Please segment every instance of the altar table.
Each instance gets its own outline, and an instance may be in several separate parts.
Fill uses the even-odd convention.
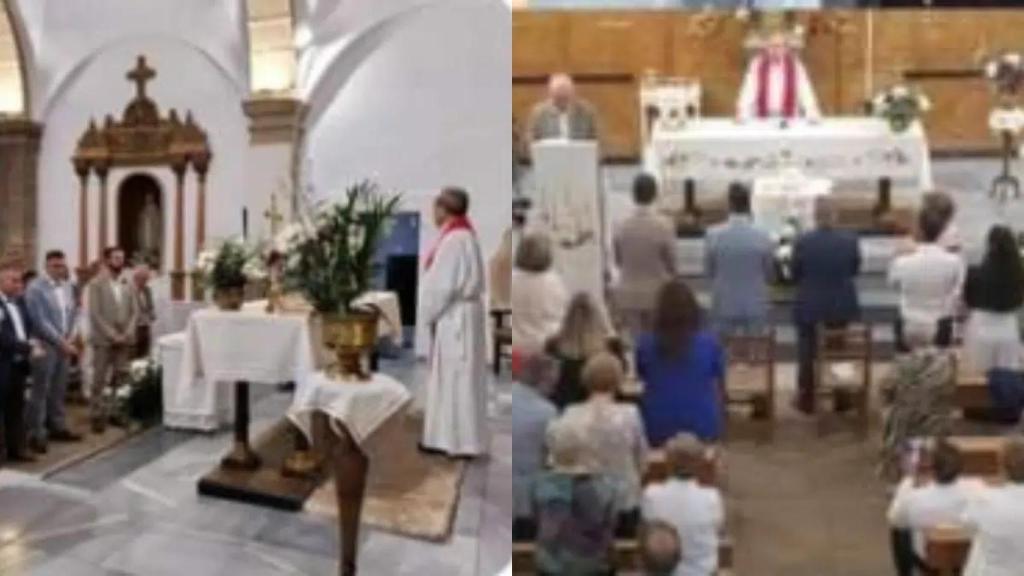
[[[903,133],[894,134],[882,119],[867,117],[834,117],[814,123],[796,119],[784,127],[779,121],[739,121],[723,118],[694,120],[681,130],[655,131],[644,158],[645,169],[658,176],[666,187],[683,184],[692,189],[693,183],[742,181],[751,182],[761,177],[773,175],[788,167],[794,167],[811,177],[836,181],[880,181],[884,179],[912,184],[916,193],[933,189],[933,181],[928,144],[923,128],[917,123]]]
[[[286,382],[302,382],[312,375],[320,363],[312,341],[308,315],[268,314],[260,310],[246,309],[232,313],[210,308],[193,313],[186,329],[176,398],[178,406],[192,406],[195,413],[201,415],[218,414],[217,390],[219,383],[235,382],[235,425],[236,445],[224,462],[225,466],[252,469],[260,465],[249,444],[249,384],[275,385]]]

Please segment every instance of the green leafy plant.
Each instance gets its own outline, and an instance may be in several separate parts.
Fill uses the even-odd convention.
[[[216,290],[238,288],[242,288],[251,280],[259,280],[267,275],[259,252],[249,249],[243,242],[236,240],[229,240],[224,242],[216,249],[205,251],[199,255],[197,262],[197,268],[202,274],[206,283]]]
[[[364,181],[349,187],[340,202],[318,206],[309,216],[285,229],[276,241],[277,249],[285,255],[284,282],[286,289],[301,292],[318,313],[325,314],[347,314],[352,311],[352,302],[369,289],[374,270],[373,260],[378,248],[388,229],[401,199],[400,195],[382,193],[374,182]]]

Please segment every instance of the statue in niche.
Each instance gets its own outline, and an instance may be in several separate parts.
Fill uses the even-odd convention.
[[[141,211],[138,223],[138,230],[139,252],[142,260],[154,266],[160,259],[163,234],[163,220],[161,211],[154,193],[148,193],[145,198],[145,202]]]

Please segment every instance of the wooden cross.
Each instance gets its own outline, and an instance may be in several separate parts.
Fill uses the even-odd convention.
[[[136,84],[137,98],[141,99],[146,97],[146,84],[158,75],[155,70],[147,65],[145,56],[138,56],[136,67],[127,74],[128,80]]]
[[[268,220],[270,227],[271,238],[276,237],[279,231],[280,224],[284,221],[284,214],[279,209],[277,205],[277,196],[276,193],[271,195],[271,204],[269,209],[264,212],[264,217]]]

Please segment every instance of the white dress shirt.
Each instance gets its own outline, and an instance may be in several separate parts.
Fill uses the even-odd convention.
[[[932,482],[915,488],[913,478],[905,478],[899,486],[888,511],[888,522],[895,528],[913,531],[915,552],[923,559],[926,552],[925,548],[924,531],[944,525],[959,525],[970,500],[974,496],[984,487],[983,483],[975,479],[960,479],[949,485],[942,485]]]
[[[22,316],[18,306],[4,295],[0,294],[0,301],[6,313],[10,314],[15,330],[16,335],[19,341],[24,342],[28,341],[28,336]]]
[[[933,325],[942,319],[954,316],[959,302],[966,274],[965,265],[960,257],[949,252],[937,244],[920,244],[913,252],[896,258],[891,265],[889,271],[889,282],[901,290],[900,311],[905,322]]]
[[[1002,487],[984,488],[977,497],[972,500],[963,517],[964,524],[974,532],[974,539],[970,555],[963,576],[1020,576],[1024,571],[1024,485],[1015,484]]]
[[[566,111],[559,114],[559,138],[566,140],[571,139],[570,123],[569,119],[569,115]]]
[[[674,526],[679,536],[683,556],[673,576],[706,576],[717,573],[718,563],[719,534],[723,526],[725,513],[722,499],[718,489],[702,486],[694,480],[671,479],[664,483],[650,485],[643,494],[642,516],[645,521],[660,520]]]
[[[50,288],[60,312],[60,331],[62,337],[68,334],[70,328],[69,323],[70,320],[68,316],[69,308],[69,296],[66,284],[58,280],[47,277]]]

